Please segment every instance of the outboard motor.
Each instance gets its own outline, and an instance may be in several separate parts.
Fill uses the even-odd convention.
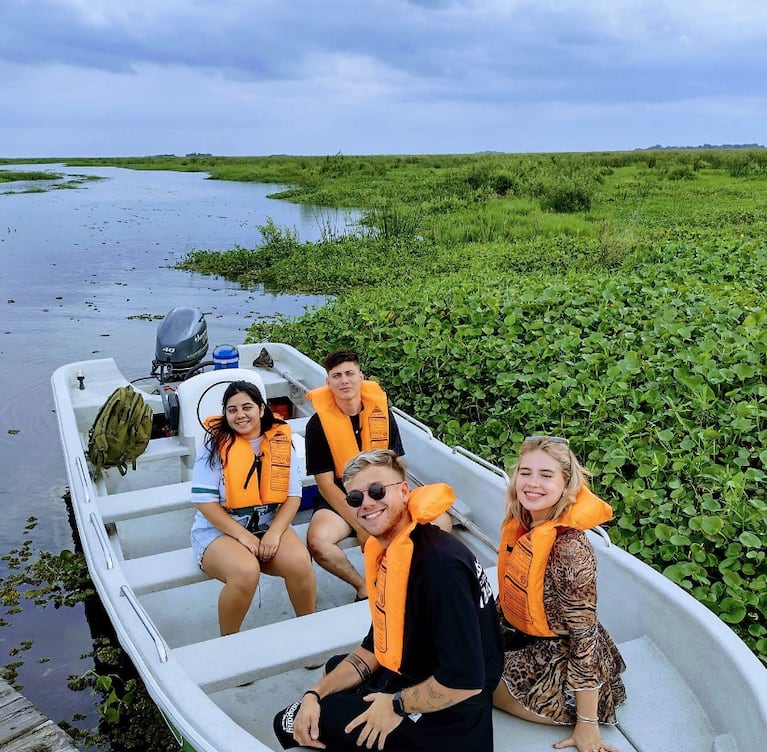
[[[158,378],[161,384],[171,381],[180,381],[193,374],[206,356],[208,349],[207,323],[199,309],[192,307],[175,307],[166,315],[157,330],[155,357],[152,366],[152,375]]]

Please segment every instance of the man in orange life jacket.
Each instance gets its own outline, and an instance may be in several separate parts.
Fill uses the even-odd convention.
[[[315,503],[314,511],[307,533],[307,544],[310,552],[319,566],[351,585],[356,590],[356,600],[367,598],[367,587],[363,577],[352,564],[338,543],[354,533],[363,547],[368,535],[357,519],[355,512],[346,502],[346,492],[340,478],[345,464],[359,452],[374,449],[390,449],[402,456],[404,452],[397,424],[389,410],[386,395],[377,383],[366,380],[361,370],[357,353],[349,350],[339,350],[329,354],[324,363],[327,374],[326,385],[310,391],[307,396],[312,402],[316,412],[307,423],[305,437],[307,473],[314,476],[320,495]],[[449,531],[451,524],[448,514],[443,514],[435,523]]]
[[[365,547],[365,566],[372,626],[361,645],[348,655],[330,659],[324,676],[298,700],[274,717],[274,731],[285,750],[298,745],[341,752],[375,749],[396,752],[491,752],[493,748],[492,695],[503,669],[500,637],[491,584],[475,556],[459,541],[429,522],[454,502],[453,488],[440,482],[409,491],[403,461],[392,451],[376,450],[362,453],[347,464],[343,476],[348,501],[369,537]]]

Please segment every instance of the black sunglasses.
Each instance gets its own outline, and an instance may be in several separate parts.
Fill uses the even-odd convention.
[[[366,490],[367,494],[372,500],[377,501],[383,499],[387,493],[386,489],[390,486],[400,485],[403,481],[393,482],[394,483],[384,484],[377,482],[372,483]],[[364,495],[365,491],[357,490],[353,490],[346,495],[346,500],[350,507],[360,507],[364,499]]]
[[[552,443],[556,443],[569,445],[569,440],[565,438],[556,436],[536,435],[525,437],[524,441],[527,442],[538,441],[546,439]]]

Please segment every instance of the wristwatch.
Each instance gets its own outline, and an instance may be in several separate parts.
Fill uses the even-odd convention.
[[[407,717],[408,713],[405,711],[403,702],[401,694],[401,691],[396,691],[392,697],[392,703],[394,712],[398,715],[402,717]]]

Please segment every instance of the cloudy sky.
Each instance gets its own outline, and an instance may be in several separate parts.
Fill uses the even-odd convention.
[[[0,156],[108,156],[206,152],[220,155],[434,153],[622,150],[660,145],[767,143],[767,2],[763,0],[0,0]]]

